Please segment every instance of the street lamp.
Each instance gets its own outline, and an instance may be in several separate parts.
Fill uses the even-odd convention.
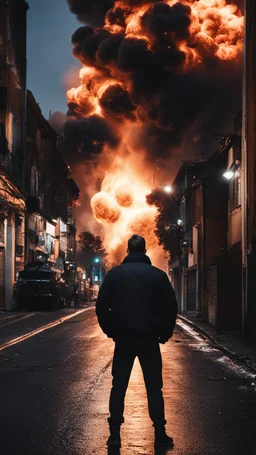
[[[169,185],[165,185],[164,187],[164,191],[169,194],[173,191],[171,186]]]
[[[228,180],[230,180],[234,177],[235,173],[233,170],[228,170],[223,173],[223,177],[227,179]]]
[[[223,173],[223,177],[227,179],[227,180],[231,180],[235,175],[237,171],[240,167],[241,164],[239,160],[237,160]]]
[[[165,185],[163,188],[164,192],[170,195],[171,197],[178,206],[180,205],[180,202],[171,194],[173,191],[173,189],[171,185]]]

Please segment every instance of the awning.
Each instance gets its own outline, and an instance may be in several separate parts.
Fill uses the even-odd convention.
[[[26,208],[25,199],[23,195],[16,184],[11,180],[11,178],[4,169],[0,167],[0,209],[6,210],[11,208],[15,210],[25,211]]]

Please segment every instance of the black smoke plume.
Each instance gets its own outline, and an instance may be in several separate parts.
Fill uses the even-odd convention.
[[[78,20],[84,23],[89,24],[96,26],[104,26],[104,21],[106,15],[111,23],[120,25],[124,20],[124,10],[118,6],[113,9],[112,7],[114,6],[115,0],[66,0],[72,13],[76,14]],[[125,0],[126,7],[139,6],[146,4],[154,4],[156,0]],[[236,5],[243,11],[244,0],[233,0],[232,3]]]
[[[222,60],[216,56],[216,46],[212,43],[203,44],[195,39],[190,30],[192,18],[190,5],[181,1],[171,6],[163,2],[136,0],[125,0],[124,5],[112,1],[68,0],[71,11],[77,15],[82,22],[90,23],[90,18],[97,18],[97,24],[102,23],[102,18],[106,17],[108,23],[118,25],[118,33],[113,33],[105,28],[98,28],[88,25],[79,28],[72,37],[74,48],[74,54],[84,65],[95,68],[102,77],[113,78],[113,84],[106,89],[99,101],[106,120],[91,115],[91,103],[85,98],[83,105],[69,105],[69,115],[78,118],[69,121],[65,128],[65,136],[81,154],[90,157],[101,152],[105,144],[112,146],[118,143],[117,133],[113,133],[115,128],[114,124],[125,120],[138,121],[142,125],[136,140],[145,147],[150,157],[169,155],[171,147],[179,148],[186,138],[190,138],[191,146],[207,154],[214,135],[223,131],[232,123],[232,118],[241,104],[241,61]],[[150,48],[144,38],[125,36],[125,19],[133,7],[145,4],[148,6],[140,19],[141,31],[150,38]],[[181,46],[184,41],[191,50],[196,49],[200,54],[201,62],[185,71],[186,55]],[[218,22],[214,26],[218,34]]]
[[[65,124],[63,132],[64,136],[64,144],[62,144],[62,152],[66,160],[70,162],[71,155],[72,157],[72,164],[79,162],[79,161],[84,162],[88,160],[93,160],[96,156],[102,152],[104,146],[107,145],[113,148],[117,146],[119,141],[118,138],[106,122],[105,120],[100,117],[94,115],[87,118],[73,119],[68,119]]]

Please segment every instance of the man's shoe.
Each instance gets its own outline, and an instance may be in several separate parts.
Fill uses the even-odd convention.
[[[170,447],[174,445],[173,438],[167,435],[165,429],[166,428],[155,428],[155,446],[163,446],[167,447],[168,446]]]
[[[110,425],[110,435],[107,441],[107,444],[108,446],[112,446],[116,448],[120,448],[121,446],[120,430],[120,426],[116,426]]]

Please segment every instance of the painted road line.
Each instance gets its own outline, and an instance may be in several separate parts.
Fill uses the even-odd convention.
[[[80,314],[93,308],[94,307],[89,307],[84,309],[83,309],[76,311],[76,312],[69,315],[61,318],[53,322],[43,326],[24,335],[20,336],[0,345],[0,351],[4,351],[3,350],[22,342],[38,334],[57,326],[70,319]]]
[[[20,321],[31,317],[36,314],[38,315],[43,313],[39,312],[37,313],[35,312],[27,314],[26,314],[22,316],[20,315],[14,318],[9,318],[11,319],[9,322],[8,318],[6,323],[5,320],[0,321],[0,327],[3,328],[10,325]]]
[[[0,319],[0,324],[6,322],[10,322],[8,321],[14,320],[19,318],[25,314],[28,314],[26,313],[17,312],[13,314],[4,315],[3,317],[1,314]],[[33,314],[35,314],[34,311]]]

